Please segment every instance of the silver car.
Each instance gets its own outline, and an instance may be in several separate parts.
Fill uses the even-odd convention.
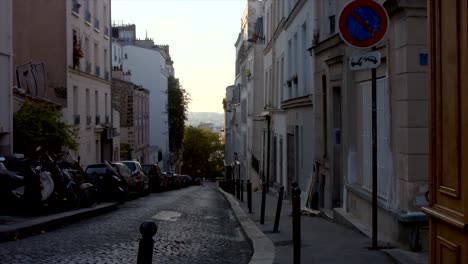
[[[131,160],[128,160],[124,161],[118,161],[124,164],[129,168],[132,173],[132,177],[135,179],[137,187],[138,192],[142,195],[145,195],[149,193],[149,177],[145,174],[143,169],[141,165],[138,161]]]

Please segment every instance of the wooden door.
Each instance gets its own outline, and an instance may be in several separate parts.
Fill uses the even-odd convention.
[[[423,209],[430,217],[430,263],[468,263],[468,15],[468,0],[430,0],[429,5],[430,26],[429,30],[431,71],[430,80],[430,113],[431,117],[430,132],[430,187],[429,191],[430,203],[429,207]]]

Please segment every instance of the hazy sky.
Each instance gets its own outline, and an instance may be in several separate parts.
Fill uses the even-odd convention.
[[[148,37],[154,39],[156,44],[169,44],[171,56],[174,62],[175,75],[190,95],[192,101],[189,106],[189,112],[223,112],[222,101],[225,95],[225,88],[233,84],[235,76],[235,49],[234,44],[240,31],[240,22],[247,0],[112,0],[112,20],[125,23],[136,23],[137,37],[144,38],[147,30]]]

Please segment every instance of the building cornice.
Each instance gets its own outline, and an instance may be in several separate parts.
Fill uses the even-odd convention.
[[[313,101],[312,95],[306,95],[304,96],[298,97],[286,100],[281,103],[281,107],[284,109],[296,108],[309,106],[313,106]]]
[[[295,18],[302,9],[302,8],[307,1],[308,0],[299,0],[294,7],[287,18],[285,22],[284,29],[287,30],[294,20]]]
[[[335,34],[324,40],[319,42],[311,48],[314,50],[314,51],[316,55],[318,55],[323,52],[333,48],[339,45],[344,43],[338,33]]]
[[[285,20],[284,16],[280,21],[274,32],[273,36],[264,49],[264,54],[266,54],[270,51],[273,46],[273,42],[274,44],[278,38],[283,30],[285,21]]]
[[[82,76],[87,77],[96,81],[98,81],[104,84],[111,85],[111,81],[106,80],[95,76],[91,74],[86,73],[79,70],[73,69],[70,65],[68,68],[69,73],[74,73],[74,74]]]

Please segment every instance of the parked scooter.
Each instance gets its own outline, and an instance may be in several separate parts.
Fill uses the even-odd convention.
[[[34,213],[41,212],[44,208],[44,201],[48,199],[51,194],[54,187],[50,174],[40,172],[37,168],[33,168],[32,160],[25,159],[23,155],[18,154],[8,157],[2,157],[0,164],[0,175],[1,197],[9,209],[24,209],[29,212]]]
[[[88,175],[90,179],[92,184],[96,187],[97,191],[98,201],[100,202],[117,201],[123,203],[127,199],[128,193],[128,187],[126,181],[120,177],[119,173],[107,162],[105,162],[107,168],[106,168],[104,173],[100,173],[94,172]]]

